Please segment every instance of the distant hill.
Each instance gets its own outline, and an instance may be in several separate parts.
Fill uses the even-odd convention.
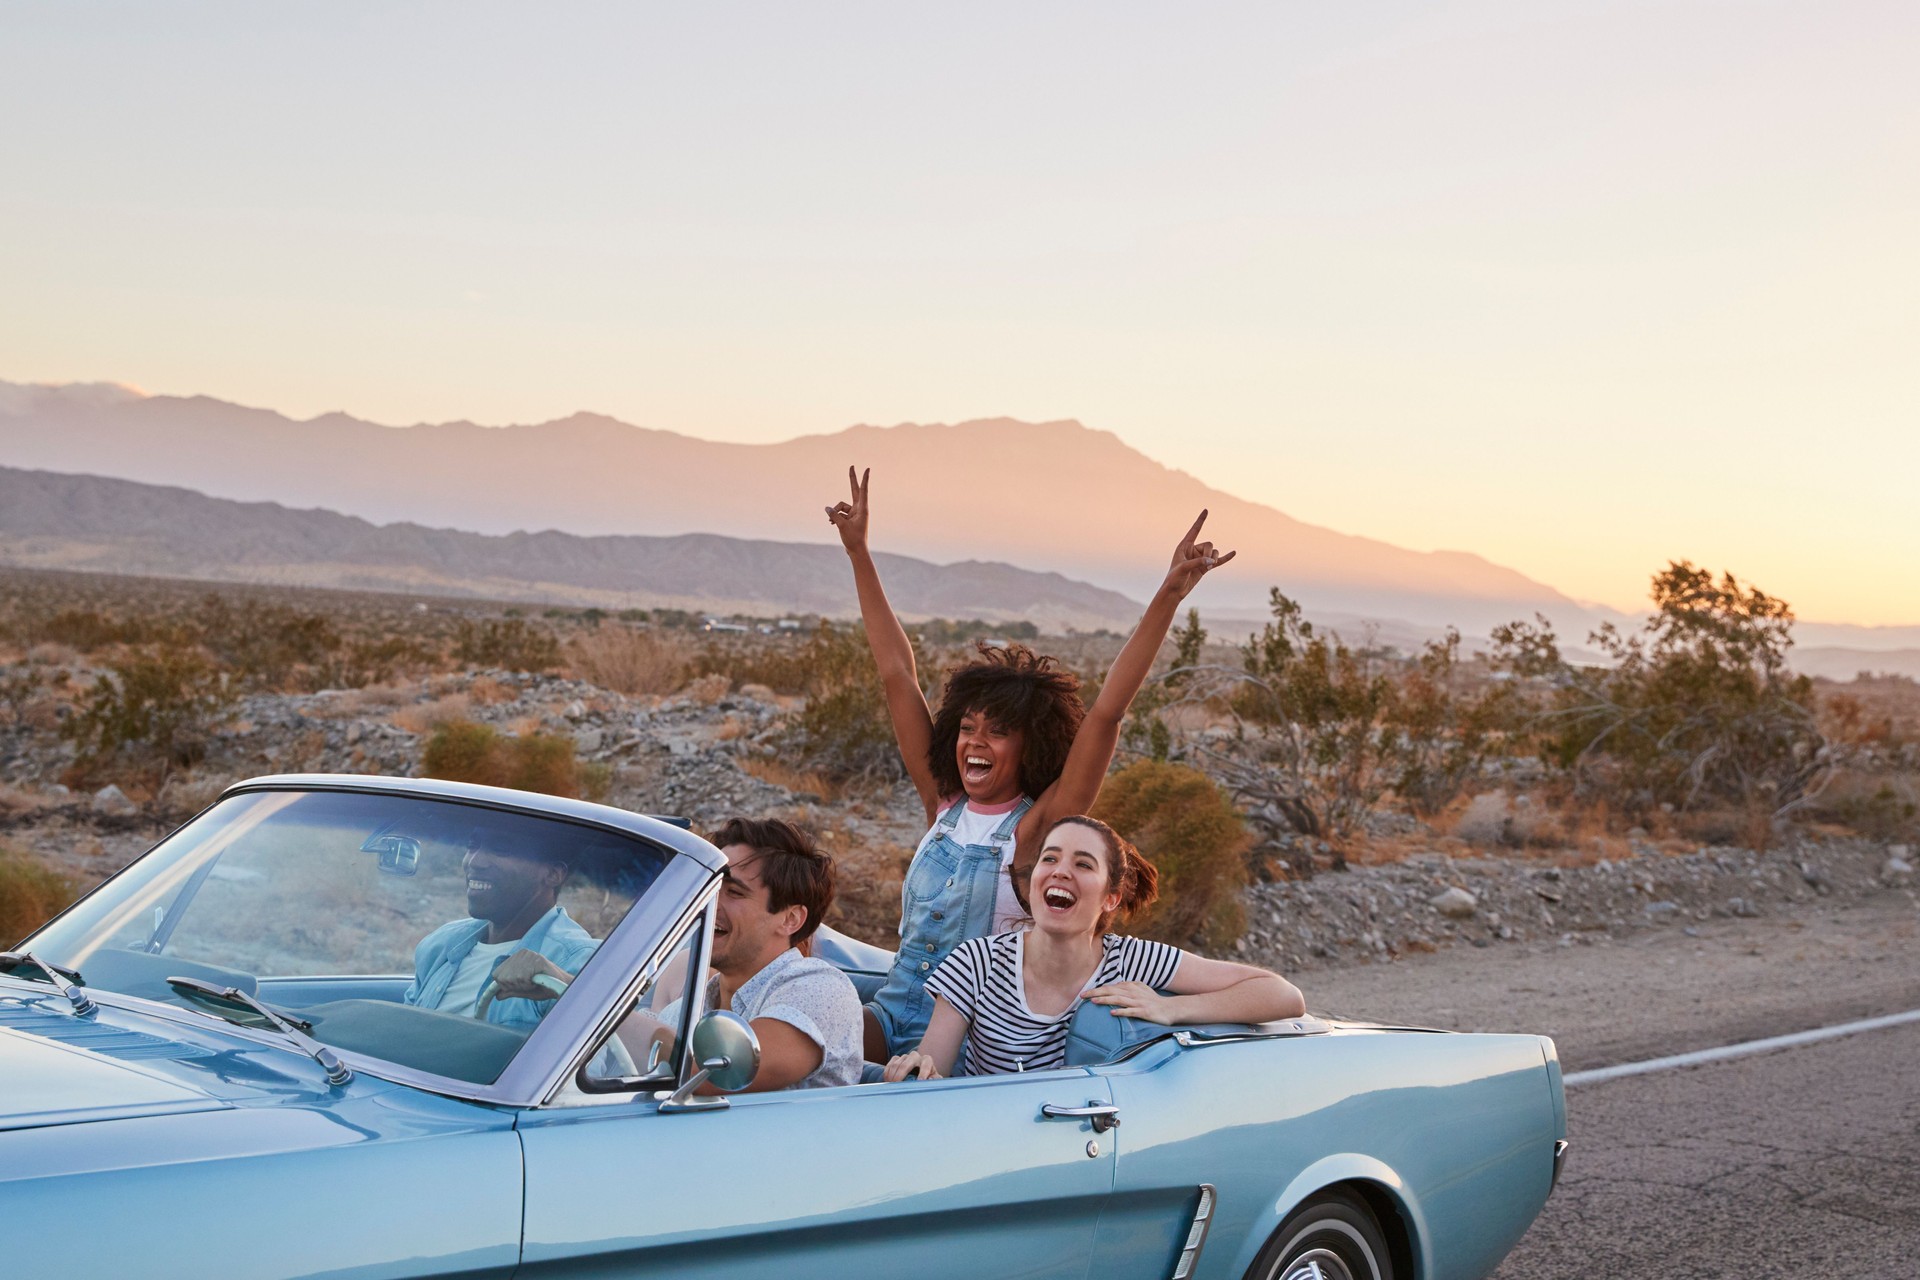
[[[215,499],[182,488],[0,467],[0,563],[23,567],[434,594],[610,607],[667,607],[719,612],[852,614],[858,612],[845,555],[838,548],[704,535],[583,537],[552,531],[494,536],[401,523],[382,526],[333,512]],[[904,616],[1032,620],[1046,628],[1126,629],[1137,619],[1141,606],[1121,595],[1057,575],[978,561],[939,566],[902,555],[878,556],[893,602]]]
[[[1211,508],[1210,535],[1241,553],[1233,567],[1204,584],[1195,601],[1210,614],[1259,617],[1269,588],[1278,585],[1316,612],[1483,630],[1505,620],[1544,611],[1568,634],[1583,634],[1599,615],[1526,576],[1465,552],[1418,552],[1304,523],[1268,507],[1233,497],[1147,458],[1111,434],[1068,421],[1032,424],[1002,418],[949,425],[864,426],[767,445],[724,444],[634,426],[588,412],[536,425],[490,428],[463,421],[392,428],[334,413],[303,421],[206,397],[147,396],[109,383],[45,387],[0,383],[0,464],[177,485],[219,497],[325,508],[374,521],[499,534],[550,528],[583,535],[711,533],[733,538],[832,543],[821,507],[843,496],[848,464],[874,468],[875,547],[929,561],[1044,562],[1066,575],[1141,599],[1157,584],[1174,542],[1198,509]]]

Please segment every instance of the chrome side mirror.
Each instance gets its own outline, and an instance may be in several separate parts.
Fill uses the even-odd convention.
[[[695,1060],[714,1087],[725,1093],[739,1092],[749,1086],[757,1074],[761,1051],[756,1034],[747,1021],[730,1011],[720,1010],[707,1013],[695,1027],[691,1040]]]
[[[700,1110],[726,1106],[723,1098],[697,1095],[695,1091],[708,1084],[724,1093],[738,1092],[748,1087],[757,1075],[761,1054],[757,1036],[747,1021],[727,1009],[708,1012],[695,1027],[690,1038],[690,1047],[698,1070],[679,1088],[666,1095],[658,1095],[660,1112]]]

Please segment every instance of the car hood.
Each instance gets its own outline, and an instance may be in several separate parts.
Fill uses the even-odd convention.
[[[108,1055],[115,1039],[124,1040],[127,1033],[69,1018],[79,1036],[45,1037],[0,1024],[0,1131],[119,1118],[222,1109],[229,1105],[205,1092],[128,1061]]]

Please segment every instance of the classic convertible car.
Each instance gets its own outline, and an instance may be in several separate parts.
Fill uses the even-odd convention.
[[[246,782],[0,958],[0,1274],[20,1280],[110,1277],[904,1276],[1453,1278],[1488,1274],[1549,1197],[1564,1148],[1564,1101],[1553,1042],[1540,1037],[1448,1034],[1301,1019],[1276,1025],[1175,1028],[1125,1023],[1089,1006],[1077,1020],[1065,1070],[716,1097],[751,1080],[759,1051],[745,1022],[701,1007],[701,972],[724,857],[674,823],[584,803],[436,781],[292,775]],[[547,858],[567,868],[559,902],[588,938],[552,1000],[477,998],[479,1017],[438,1010],[415,982],[417,946],[491,888],[471,861],[482,847]],[[826,933],[816,948],[870,990],[892,956]]]

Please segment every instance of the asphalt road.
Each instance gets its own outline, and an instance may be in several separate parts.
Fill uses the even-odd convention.
[[[1907,1280],[1920,1276],[1920,1024],[1909,1025],[1713,1064],[1614,1080],[1568,1090],[1570,1157],[1559,1188],[1528,1234],[1496,1273],[1497,1280],[1736,1277],[1746,1280],[1806,1275]]]

